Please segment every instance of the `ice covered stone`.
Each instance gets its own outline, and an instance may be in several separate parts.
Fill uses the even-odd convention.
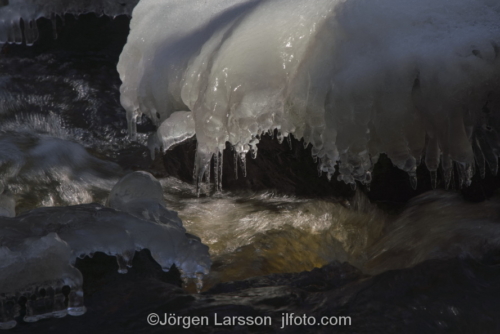
[[[83,303],[82,278],[80,272],[71,265],[78,257],[91,256],[96,252],[102,252],[117,258],[119,273],[126,273],[131,264],[135,251],[148,248],[156,262],[167,272],[174,263],[181,273],[183,280],[195,280],[201,290],[201,280],[209,271],[211,262],[207,246],[201,243],[200,239],[187,233],[176,213],[165,208],[161,186],[157,180],[148,173],[136,172],[124,177],[113,189],[109,197],[109,204],[121,211],[95,204],[34,209],[16,217],[0,217],[0,328],[12,328],[16,323],[14,319],[18,314],[18,300],[20,296],[36,296],[28,300],[25,321],[36,321],[42,318],[84,314],[85,310]],[[71,289],[66,307],[61,288],[68,285]]]
[[[407,172],[415,187],[415,169],[425,155],[426,167],[434,173],[441,164],[447,181],[455,170],[461,186],[469,185],[475,161],[480,165],[482,175],[487,164],[494,175],[498,169],[500,119],[496,111],[500,105],[500,4],[490,0],[347,0],[320,0],[316,1],[288,0],[259,1],[255,0],[141,0],[133,11],[130,34],[117,67],[122,80],[121,101],[132,123],[142,113],[155,120],[166,120],[176,111],[190,110],[193,116],[197,141],[197,180],[202,179],[214,154],[220,154],[228,141],[234,146],[242,163],[252,140],[266,131],[278,129],[282,136],[290,133],[312,145],[312,154],[323,162],[318,169],[331,177],[338,161],[339,179],[349,183],[370,183],[373,166],[381,153],[386,153],[397,167]]]
[[[208,247],[201,243],[200,239],[187,233],[175,211],[171,211],[166,208],[161,185],[151,174],[144,172],[133,172],[122,178],[111,190],[108,200],[108,205],[114,208],[128,213],[144,221],[143,225],[127,220],[121,220],[121,226],[125,227],[133,236],[136,247],[149,249],[154,259],[162,266],[163,270],[168,271],[173,263],[181,272],[183,277],[195,279],[208,273],[211,263],[208,251]]]
[[[186,276],[195,277],[197,273],[207,273],[211,264],[208,253],[208,247],[192,242],[191,238],[187,237],[185,229],[178,223],[161,224],[96,204],[46,208],[36,209],[14,218],[0,217],[1,232],[9,234],[5,229],[21,232],[30,237],[40,237],[50,233],[57,233],[61,239],[68,243],[72,251],[72,261],[96,252],[100,252],[117,257],[119,272],[126,273],[136,250],[149,249],[154,259],[161,265],[164,270],[168,271],[173,264],[180,268],[185,268]],[[195,252],[191,253],[192,248],[196,248]],[[193,261],[198,266],[192,266]]]
[[[71,315],[82,315],[85,311],[81,289],[83,281],[81,273],[70,264],[71,250],[66,242],[62,241],[55,233],[49,233],[41,237],[30,237],[28,231],[16,230],[6,230],[4,225],[0,223],[0,329],[9,329],[16,325],[14,318],[19,315],[19,308],[18,301],[20,297],[27,297],[25,321],[31,322],[50,317],[62,317],[69,313]],[[63,286],[69,286],[71,290],[69,297],[68,305],[65,304],[65,297],[62,292]]]

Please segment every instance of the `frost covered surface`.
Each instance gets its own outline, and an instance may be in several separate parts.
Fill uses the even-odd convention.
[[[409,173],[413,186],[417,186],[415,170],[423,156],[435,184],[437,167],[441,164],[446,184],[450,182],[456,168],[460,185],[468,185],[473,174],[475,159],[483,176],[487,165],[495,175],[498,169],[499,139],[497,133],[500,124],[497,113],[499,100],[500,4],[490,0],[421,0],[376,0],[320,1],[280,0],[265,1],[251,0],[184,1],[180,0],[142,0],[134,9],[129,38],[117,66],[122,80],[121,101],[128,114],[129,128],[133,133],[136,118],[144,113],[160,125],[176,111],[191,110],[198,142],[197,160],[198,180],[202,179],[213,155],[218,165],[227,140],[234,146],[236,155],[244,164],[246,152],[252,151],[255,156],[259,136],[269,130],[278,129],[278,140],[291,134],[313,145],[313,155],[320,159],[319,169],[331,177],[339,160],[339,179],[352,183],[356,180],[369,184],[373,166],[380,153],[386,153],[397,167]]]
[[[55,28],[56,20],[56,16],[61,16],[65,14],[72,14],[77,15],[92,12],[101,15],[115,16],[124,14],[129,15],[139,0],[89,0],[85,1],[79,0],[9,0],[0,2],[0,43],[11,42],[22,43],[24,35],[27,44],[32,44],[38,37],[38,29],[36,24],[36,20],[42,17],[52,19]],[[21,26],[21,20],[24,20],[24,30]]]

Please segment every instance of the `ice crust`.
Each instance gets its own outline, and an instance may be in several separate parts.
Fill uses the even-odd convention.
[[[129,16],[138,0],[10,0],[6,1],[0,1],[0,44],[5,42],[22,43],[24,38],[28,45],[32,44],[38,37],[38,29],[36,24],[36,20],[42,17],[52,19],[55,28],[56,22],[56,17],[66,14],[71,14],[78,15],[92,12],[101,15],[116,16],[125,14]],[[20,24],[22,19],[23,25]]]
[[[291,134],[304,140],[304,145],[312,144],[312,155],[320,160],[318,169],[331,177],[338,161],[339,179],[349,183],[370,183],[373,166],[381,153],[386,153],[395,165],[409,174],[412,185],[416,187],[416,169],[423,157],[435,185],[437,168],[441,165],[445,184],[449,185],[455,169],[459,186],[469,185],[476,162],[483,177],[487,165],[494,175],[498,169],[499,141],[500,3],[492,0],[322,0],[314,1],[292,0],[189,0],[141,0],[133,11],[129,38],[117,64],[121,79],[121,103],[127,111],[130,131],[133,136],[137,117],[144,113],[159,125],[166,121],[171,130],[180,121],[174,118],[176,111],[192,111],[198,144],[196,163],[198,180],[207,174],[212,156],[220,164],[225,143],[231,143],[244,168],[245,155],[250,151],[255,155],[259,136],[277,128],[279,141]],[[179,136],[164,130],[166,126],[161,125],[158,136],[167,142]]]
[[[108,202],[112,209],[95,203],[65,207],[37,208],[16,217],[0,217],[0,328],[12,328],[16,323],[14,319],[18,314],[18,301],[21,296],[29,298],[25,320],[34,321],[51,316],[79,315],[84,313],[82,282],[81,273],[72,266],[78,257],[92,256],[95,252],[102,252],[117,258],[119,273],[126,273],[132,262],[135,251],[148,248],[156,262],[167,272],[175,264],[179,270],[184,281],[194,280],[197,288],[201,289],[203,276],[209,272],[211,262],[207,247],[196,237],[187,233],[176,213],[166,208],[160,183],[150,174],[143,172],[134,172],[126,176],[115,185],[110,194]],[[65,285],[71,288],[67,309],[61,290]]]
[[[2,223],[1,229],[0,248],[0,329],[9,329],[16,325],[14,318],[18,316],[20,307],[17,303],[20,297],[27,297],[25,321],[31,322],[50,317],[62,317],[68,314],[79,315],[84,313],[82,285],[83,281],[81,273],[70,264],[71,250],[66,243],[59,238],[56,233],[49,233],[41,237],[27,237],[26,231],[13,229],[6,231]],[[63,286],[69,286],[71,290],[67,307],[65,303],[65,297],[62,292]]]
[[[155,234],[152,228],[145,224],[129,226],[125,225],[127,229],[134,235],[136,247],[149,249],[154,259],[162,266],[163,270],[168,271],[173,264],[181,271],[182,279],[198,279],[197,286],[201,288],[201,278],[210,271],[211,262],[207,246],[201,243],[198,237],[188,234],[184,228],[176,212],[168,210],[165,206],[161,184],[150,174],[146,172],[133,172],[122,178],[113,188],[108,199],[109,206],[128,213],[133,216],[145,221],[158,230]]]

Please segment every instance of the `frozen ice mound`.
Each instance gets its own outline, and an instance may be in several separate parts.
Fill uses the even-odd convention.
[[[162,267],[166,272],[174,263],[179,270],[184,281],[188,279],[196,279],[197,289],[201,289],[203,276],[208,274],[211,264],[207,246],[201,243],[198,237],[188,234],[176,212],[168,210],[165,205],[162,187],[159,181],[147,172],[134,172],[125,176],[113,187],[108,198],[108,205],[114,208],[128,213],[134,217],[144,220],[144,224],[130,224],[123,220],[122,224],[133,235],[136,247],[149,249],[153,257]],[[157,232],[153,233],[153,225]]]
[[[304,145],[312,144],[312,155],[319,160],[319,172],[326,172],[329,178],[334,174],[338,162],[339,179],[349,183],[370,183],[373,166],[381,153],[386,153],[395,165],[409,174],[412,185],[416,186],[416,169],[423,158],[435,185],[438,166],[442,167],[445,184],[449,184],[455,171],[460,186],[468,186],[477,163],[482,177],[487,166],[496,175],[498,168],[500,118],[498,112],[500,97],[500,3],[492,0],[346,0],[319,0],[314,2],[298,0],[190,0],[141,0],[133,12],[129,37],[117,67],[122,80],[121,103],[127,111],[130,133],[134,136],[136,119],[144,113],[161,127],[157,137],[169,141],[179,137],[175,124],[184,127],[176,112],[191,111],[198,144],[196,162],[198,180],[209,179],[209,165],[213,156],[216,166],[220,165],[226,141],[233,145],[235,157],[241,161],[243,170],[246,153],[256,155],[259,136],[277,128],[279,141],[291,134],[304,140]]]
[[[77,15],[92,12],[101,15],[116,16],[125,14],[129,16],[138,0],[34,0],[4,0],[0,2],[0,43],[11,42],[18,43],[22,43],[24,37],[27,44],[32,44],[38,37],[38,29],[36,24],[36,20],[42,17],[52,19],[54,27],[56,23],[56,16],[61,16],[65,14],[72,14]],[[22,19],[23,25],[20,24]]]
[[[74,315],[81,315],[86,311],[83,303],[83,293],[81,289],[83,281],[81,273],[70,264],[71,250],[66,243],[59,238],[54,232],[41,237],[27,237],[26,231],[14,230],[6,230],[3,223],[0,227],[0,329],[10,329],[16,325],[14,318],[18,316],[20,308],[18,302],[19,298],[23,297],[27,298],[25,321],[31,322],[50,317],[63,317],[67,314]],[[67,306],[62,290],[63,286],[69,286],[71,290]]]
[[[200,239],[187,233],[176,213],[165,208],[161,185],[152,175],[142,172],[135,172],[126,176],[115,185],[109,197],[109,203],[121,211],[94,203],[74,206],[37,208],[16,217],[0,217],[0,328],[10,328],[16,325],[14,318],[19,314],[18,299],[23,296],[28,298],[26,321],[35,321],[48,317],[59,317],[67,315],[79,315],[84,313],[82,282],[81,273],[72,266],[78,257],[92,256],[97,251],[117,258],[118,272],[125,273],[132,264],[132,260],[136,250],[149,249],[153,258],[164,271],[169,271],[174,264],[179,269],[183,282],[193,281],[201,291],[204,275],[208,274],[211,264],[208,247],[201,243]],[[62,289],[65,285],[71,288],[67,308]]]

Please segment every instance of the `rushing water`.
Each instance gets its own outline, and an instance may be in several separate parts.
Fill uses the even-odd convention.
[[[158,175],[168,208],[177,211],[188,232],[198,236],[209,247],[213,263],[211,272],[205,279],[205,294],[193,296],[174,287],[175,278],[160,275],[145,252],[141,253],[133,265],[146,271],[144,275],[136,271],[119,277],[113,272],[115,264],[104,257],[79,261],[86,284],[89,312],[79,320],[73,318],[45,320],[37,324],[23,324],[12,331],[47,331],[72,332],[75,323],[81,332],[118,329],[123,332],[162,331],[159,327],[145,327],[145,317],[150,312],[177,312],[181,314],[265,314],[279,320],[282,312],[295,312],[316,315],[351,315],[356,332],[368,333],[444,331],[468,333],[475,328],[494,333],[498,328],[495,301],[498,296],[498,255],[500,248],[500,200],[494,196],[480,203],[466,202],[459,193],[439,191],[425,193],[413,199],[402,209],[384,210],[370,201],[362,190],[344,198],[301,196],[274,191],[224,190],[209,196],[198,197],[193,184],[165,174],[150,158],[145,139],[153,127],[146,119],[140,124],[137,142],[127,138],[125,113],[119,105],[118,76],[115,69],[117,52],[105,48],[98,52],[59,48],[41,51],[6,45],[0,58],[0,211],[12,215],[14,202],[16,215],[38,207],[73,205],[96,202],[104,205],[110,190],[121,177],[132,170],[146,170]],[[280,329],[277,322],[270,328],[223,327],[226,332],[246,331],[271,332]],[[309,328],[296,327],[289,331],[319,332]],[[205,332],[220,330],[213,327],[199,330]]]

